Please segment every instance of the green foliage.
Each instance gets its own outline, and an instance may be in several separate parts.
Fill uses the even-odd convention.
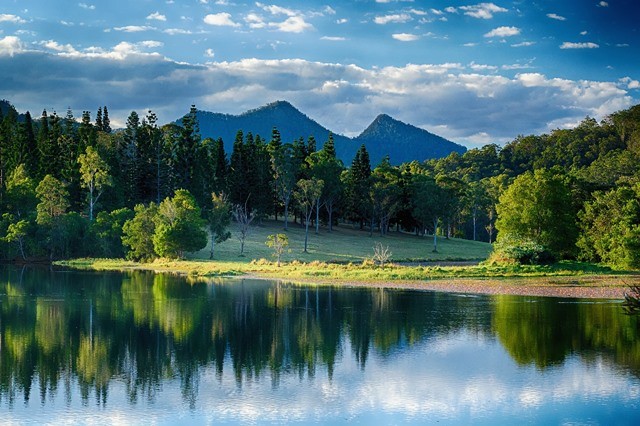
[[[158,212],[158,205],[153,202],[148,205],[139,204],[134,207],[134,217],[128,220],[124,223],[122,233],[122,243],[129,248],[126,257],[132,260],[148,261],[156,257],[153,240],[156,226],[155,219]]]
[[[579,214],[581,233],[577,244],[581,251],[581,256],[587,260],[603,262],[613,266],[636,269],[640,268],[640,184],[636,184],[633,188],[625,187],[616,188],[606,192],[596,192],[592,201],[586,203],[583,210]]]
[[[231,222],[231,206],[225,193],[211,193],[212,202],[212,206],[209,210],[208,215],[209,230],[211,237],[211,242],[210,259],[213,259],[215,244],[219,244],[230,238],[231,234],[227,229]]]
[[[267,237],[266,245],[273,250],[273,255],[277,260],[277,266],[279,267],[281,263],[281,256],[286,250],[289,245],[289,240],[287,235],[282,233],[272,234]]]
[[[527,264],[536,265],[553,263],[555,259],[552,253],[540,244],[526,237],[521,237],[511,234],[501,234],[499,241],[494,244],[494,250],[490,258],[490,263],[508,263]]]
[[[78,162],[80,166],[80,174],[82,182],[89,192],[88,196],[89,200],[89,221],[93,221],[93,214],[95,205],[102,194],[105,187],[111,184],[111,178],[109,174],[109,168],[105,161],[100,156],[95,148],[88,146],[84,154],[78,155]]]
[[[28,176],[25,164],[19,164],[10,174],[6,183],[6,192],[5,197],[6,207],[8,211],[22,218],[35,210],[37,203],[35,185],[32,179]]]
[[[575,244],[577,236],[577,228],[575,222],[576,214],[572,205],[571,193],[563,177],[546,170],[540,169],[533,172],[526,172],[517,177],[514,181],[500,197],[499,203],[496,207],[498,218],[496,222],[496,227],[499,232],[498,243],[504,238],[515,238],[525,241],[529,240],[538,245],[545,247],[553,256],[568,257],[575,253]]]
[[[100,250],[100,256],[115,258],[123,258],[125,255],[125,250],[122,239],[123,233],[123,227],[126,222],[134,218],[134,212],[126,207],[109,212],[101,212],[96,216],[96,220],[92,223],[92,228],[98,238]]]
[[[36,195],[40,201],[37,205],[37,224],[42,225],[49,224],[57,217],[65,213],[69,205],[68,196],[69,196],[64,184],[57,179],[50,175],[46,175],[36,188]]]
[[[197,251],[205,247],[207,243],[207,236],[204,230],[205,222],[201,217],[200,210],[194,197],[186,190],[177,190],[173,198],[167,198],[159,205],[157,214],[154,220],[156,225],[153,237],[153,244],[155,252],[161,257],[176,258],[184,258],[184,253]]]

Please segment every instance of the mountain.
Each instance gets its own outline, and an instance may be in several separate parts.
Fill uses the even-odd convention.
[[[334,138],[337,155],[346,165],[350,165],[360,145],[364,143],[370,155],[371,164],[374,167],[388,154],[393,165],[415,160],[422,161],[427,159],[443,157],[454,151],[464,153],[466,148],[427,131],[401,122],[383,114],[377,117],[366,130],[356,138],[350,138],[334,133]],[[278,101],[238,115],[223,114],[197,110],[197,116],[202,137],[223,138],[226,152],[230,155],[237,131],[241,129],[245,134],[249,132],[259,135],[268,142],[270,140],[273,127],[277,127],[283,142],[290,142],[301,137],[315,136],[319,150],[327,140],[330,130],[308,117],[286,101]]]
[[[452,152],[464,153],[466,148],[437,135],[431,133],[426,130],[398,121],[385,114],[380,114],[355,140],[358,146],[362,144],[366,146],[373,164],[377,164],[372,158],[381,159],[386,155],[390,155],[390,160],[394,165],[415,160],[421,161],[425,159],[445,157]]]

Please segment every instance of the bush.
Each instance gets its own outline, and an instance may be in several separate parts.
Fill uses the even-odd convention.
[[[556,261],[555,256],[544,246],[530,239],[511,235],[503,235],[494,245],[494,251],[490,258],[490,263],[506,263],[529,264],[549,264]]]

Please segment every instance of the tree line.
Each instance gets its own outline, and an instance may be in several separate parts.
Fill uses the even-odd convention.
[[[330,232],[336,223],[347,223],[373,234],[400,231],[433,236],[433,250],[438,250],[436,235],[496,242],[494,259],[537,262],[566,258],[581,259],[634,268],[640,263],[640,167],[640,105],[612,114],[599,123],[588,117],[573,129],[558,129],[543,135],[520,136],[503,147],[493,144],[438,159],[392,166],[387,158],[372,166],[366,147],[362,144],[349,166],[337,158],[332,135],[328,134],[319,148],[314,135],[283,142],[276,127],[267,139],[239,129],[229,156],[221,139],[201,138],[195,106],[178,122],[159,126],[157,117],[151,110],[143,117],[132,111],[123,130],[112,131],[106,105],[99,108],[93,121],[88,110],[76,121],[70,108],[64,117],[44,111],[38,121],[7,107],[0,118],[0,204],[3,213],[0,225],[0,251],[3,258],[60,258],[82,256],[127,257],[144,260],[159,256],[178,257],[211,244],[211,248],[228,237],[229,220],[248,225],[270,217],[283,220],[285,231],[293,220],[318,233],[321,224]]]

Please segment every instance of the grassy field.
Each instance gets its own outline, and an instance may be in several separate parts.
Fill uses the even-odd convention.
[[[290,223],[288,232],[284,232],[283,223],[271,220],[254,227],[245,244],[244,257],[239,256],[241,242],[236,238],[232,224],[232,238],[216,246],[214,260],[226,262],[240,262],[244,263],[260,259],[273,260],[272,250],[265,245],[269,234],[286,233],[290,241],[289,252],[283,255],[283,261],[288,262],[296,260],[302,262],[321,261],[319,262],[359,263],[373,255],[373,247],[377,241],[392,251],[392,261],[441,261],[464,260],[485,260],[491,251],[491,244],[459,239],[447,239],[438,237],[438,253],[432,253],[433,236],[421,237],[405,233],[391,232],[384,237],[375,232],[371,238],[368,231],[361,231],[348,226],[337,226],[330,234],[325,227],[321,227],[317,236],[312,228],[309,232],[308,254],[303,252],[304,240],[304,228],[299,224]],[[189,260],[209,259],[210,246],[201,251],[188,256]]]

